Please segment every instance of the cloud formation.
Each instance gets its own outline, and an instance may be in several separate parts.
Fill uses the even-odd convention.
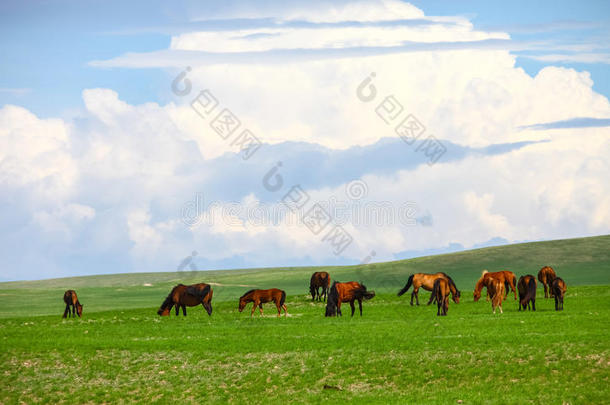
[[[610,167],[606,158],[610,153],[607,125],[587,125],[574,117],[589,117],[587,123],[604,123],[610,116],[610,102],[594,91],[589,73],[549,66],[532,77],[516,66],[505,33],[478,31],[464,17],[428,17],[414,6],[395,1],[330,5],[320,9],[296,4],[279,12],[272,7],[241,8],[229,15],[219,11],[208,18],[242,20],[245,28],[213,28],[174,35],[170,48],[150,55],[150,66],[159,66],[160,55],[169,61],[175,55],[198,55],[170,72],[165,92],[171,94],[171,81],[182,72],[181,87],[190,82],[190,89],[167,103],[128,104],[113,89],[87,89],[82,92],[85,109],[73,118],[41,119],[20,106],[0,107],[0,217],[0,253],[5,259],[2,276],[12,279],[129,271],[174,270],[185,256],[197,250],[196,264],[205,268],[356,263],[375,250],[375,260],[387,260],[456,244],[468,248],[493,240],[514,241],[560,238],[606,233],[610,230]],[[414,203],[413,224],[346,221],[342,225],[354,240],[338,257],[322,234],[314,234],[280,202],[293,185],[301,185],[313,202],[343,201],[350,210],[369,204],[389,204],[397,211],[407,203]],[[226,107],[265,144],[247,162],[209,126],[215,115]],[[426,129],[411,145],[398,138],[396,127],[411,113]],[[204,88],[220,103],[212,116],[203,119],[190,105]],[[417,146],[430,135],[444,143],[446,153],[433,166]],[[280,212],[273,222],[256,223],[244,215],[242,208]],[[265,188],[261,180],[279,162],[283,184],[276,192]],[[219,218],[213,222],[184,223],[184,208],[195,207],[197,215]],[[350,198],[345,189],[355,180],[363,181],[368,192],[360,199]],[[357,96],[357,89],[367,77],[376,94],[369,102]],[[328,53],[326,58],[298,58],[303,46]],[[200,65],[202,53],[230,58]],[[367,53],[361,49],[404,48],[401,52]],[[260,53],[280,53],[281,60],[259,59]],[[117,65],[127,66],[141,56],[128,56]],[[393,100],[394,112],[387,113],[388,100]],[[409,47],[422,47],[416,52],[404,52]]]

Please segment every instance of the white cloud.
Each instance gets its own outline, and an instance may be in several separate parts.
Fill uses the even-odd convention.
[[[515,65],[515,57],[497,45],[492,49],[463,49],[288,62],[193,65],[188,77],[193,91],[172,103],[129,105],[112,89],[83,90],[85,109],[76,120],[41,119],[22,107],[6,106],[0,109],[0,202],[9,207],[0,216],[11,232],[3,232],[0,253],[7,258],[7,277],[33,276],[27,268],[50,261],[48,274],[58,275],[81,270],[69,258],[80,255],[93,266],[98,255],[114,262],[112,268],[96,268],[90,271],[173,270],[185,255],[196,249],[199,257],[214,262],[238,258],[248,265],[287,265],[304,260],[326,263],[335,260],[331,247],[290,216],[277,223],[255,226],[237,214],[215,207],[210,211],[218,220],[212,225],[187,226],[180,220],[181,210],[195,192],[215,192],[217,188],[234,189],[235,201],[256,207],[268,197],[261,185],[241,182],[239,156],[229,169],[225,159],[212,160],[235,150],[208,125],[189,105],[201,89],[209,89],[221,104],[217,109],[228,108],[264,142],[304,141],[334,149],[365,147],[393,133],[399,118],[387,126],[374,110],[386,96],[394,96],[404,109],[400,117],[413,113],[426,127],[426,134],[469,147],[530,140],[549,139],[508,153],[491,156],[472,156],[397,171],[389,175],[365,174],[370,200],[391,202],[396,209],[407,201],[416,201],[421,213],[431,213],[433,226],[373,225],[344,224],[355,240],[343,256],[358,261],[375,249],[375,260],[391,259],[396,252],[435,248],[457,242],[469,247],[496,237],[512,240],[544,239],[606,233],[610,230],[610,167],[606,158],[610,153],[610,137],[605,127],[558,130],[523,130],[524,125],[568,120],[575,117],[610,118],[609,100],[593,91],[589,73],[549,66],[532,78]],[[173,38],[172,49],[231,52],[300,47],[391,46],[404,41],[479,41],[492,38],[507,38],[507,34],[477,31],[461,17],[431,20],[442,24],[429,25],[316,28],[286,28],[182,34]],[[278,15],[272,10],[245,10],[231,18],[276,16],[279,20],[304,20],[312,22],[385,21],[400,19],[426,19],[418,9],[402,2],[384,1],[363,10],[364,4],[328,6],[324,10],[296,7]],[[345,184],[323,184],[309,191],[313,202],[345,197]],[[367,104],[356,97],[357,86],[374,71],[377,99]],[[285,164],[305,168],[312,164],[305,155]],[[287,187],[303,179],[286,179],[285,189],[273,195],[277,207]],[[405,144],[404,154],[422,153]],[[243,37],[263,32],[274,36]],[[216,179],[229,171],[233,177]],[[20,244],[26,252],[13,249]]]

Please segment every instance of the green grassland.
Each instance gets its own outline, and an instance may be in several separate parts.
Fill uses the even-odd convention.
[[[256,269],[225,271],[122,274],[25,282],[0,283],[0,335],[3,382],[0,391],[0,403],[71,402],[145,402],[318,403],[332,401],[387,403],[608,403],[610,368],[610,236],[521,244],[363,266]],[[542,265],[552,265],[568,285],[564,312],[555,312],[552,300],[545,300],[539,288],[536,312],[519,312],[512,296],[504,302],[504,314],[492,315],[490,303],[472,301],[472,289],[482,270],[511,270],[518,274],[536,274]],[[306,294],[311,271],[325,269],[340,281],[359,280],[379,294],[364,304],[364,316],[350,317],[347,305],[342,318],[324,318],[324,304],[312,302]],[[450,303],[448,317],[436,317],[436,306],[408,306],[409,294],[397,298],[396,293],[411,272],[445,271],[452,276],[463,293],[461,304]],[[156,310],[173,284],[195,282],[214,282],[214,314],[209,318],[202,307],[189,308],[187,317],[158,318]],[[270,304],[262,317],[237,312],[237,296],[252,287],[286,289],[289,317],[277,319]],[[62,320],[64,289],[75,288],[84,306],[84,318]],[[429,292],[420,292],[420,302],[426,303]]]

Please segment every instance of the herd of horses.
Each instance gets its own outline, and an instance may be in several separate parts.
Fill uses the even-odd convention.
[[[492,310],[495,315],[497,308],[502,313],[502,301],[506,299],[511,289],[516,301],[519,293],[519,310],[536,310],[535,305],[537,282],[532,274],[521,276],[517,282],[515,273],[508,271],[489,272],[485,269],[475,285],[473,296],[475,303],[481,298],[482,288],[486,288],[487,301],[491,301]],[[345,282],[334,281],[331,286],[331,278],[328,272],[315,272],[310,278],[310,291],[313,301],[326,301],[325,317],[341,316],[341,303],[349,303],[352,317],[355,312],[355,302],[358,302],[360,315],[362,316],[362,301],[374,298],[376,292],[368,290],[364,284],[355,281]],[[437,316],[446,316],[449,308],[449,295],[455,304],[459,304],[461,294],[452,278],[443,271],[431,274],[417,273],[409,276],[406,284],[396,295],[401,296],[412,287],[411,306],[414,300],[419,305],[418,291],[422,288],[432,293],[427,305],[437,301]],[[211,317],[213,291],[210,284],[203,283],[190,285],[178,284],[170,292],[156,313],[161,316],[169,316],[173,307],[177,317],[181,309],[186,317],[186,308],[201,305]],[[285,291],[275,288],[269,289],[253,289],[248,291],[239,298],[238,309],[241,313],[248,304],[252,302],[251,318],[258,307],[262,317],[264,303],[274,302],[280,318],[282,309],[287,317],[286,296]],[[537,277],[544,287],[545,298],[554,298],[556,311],[563,311],[563,300],[567,288],[565,283],[550,266],[544,266],[539,272]],[[64,294],[65,310],[63,316],[82,316],[82,306],[74,290],[67,290]]]

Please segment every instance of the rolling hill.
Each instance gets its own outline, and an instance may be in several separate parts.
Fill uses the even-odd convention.
[[[323,270],[329,271],[333,279],[341,281],[355,280],[363,282],[368,288],[384,293],[396,291],[402,287],[411,273],[444,271],[452,276],[461,290],[471,291],[483,268],[492,271],[504,269],[514,271],[517,275],[536,274],[543,265],[551,265],[569,285],[591,285],[610,284],[610,235],[592,237],[525,243],[486,248],[389,262],[353,266],[313,267],[294,267],[205,271],[163,272],[118,274],[0,283],[0,317],[58,314],[63,311],[62,295],[66,289],[76,289],[88,313],[109,310],[136,308],[150,308],[158,306],[173,285],[180,283],[208,282],[214,284],[214,301],[234,300],[250,287],[268,288],[273,287],[285,289],[289,295],[307,294],[311,272]]]

